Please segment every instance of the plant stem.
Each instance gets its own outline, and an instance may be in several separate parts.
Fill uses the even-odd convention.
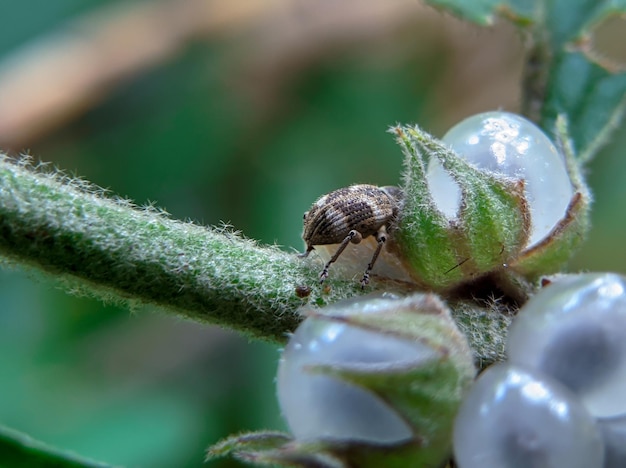
[[[48,273],[76,288],[109,300],[126,302],[131,306],[148,304],[171,310],[195,320],[219,324],[257,338],[284,341],[287,332],[293,331],[301,319],[296,309],[307,302],[319,305],[356,294],[356,286],[346,281],[329,281],[330,293],[325,294],[318,284],[319,264],[302,260],[275,247],[260,247],[254,242],[226,229],[209,228],[173,220],[154,209],[138,208],[127,201],[105,196],[102,190],[76,179],[71,179],[49,171],[35,170],[26,163],[2,157],[0,161],[0,254],[17,263],[26,264]],[[310,295],[303,300],[296,293],[296,286],[312,286]]]
[[[550,50],[547,43],[547,39],[543,37],[537,32],[532,39],[532,44],[528,51],[524,66],[522,81],[522,91],[521,108],[522,114],[537,124],[541,123],[543,109],[548,81],[549,66],[552,59]]]
[[[210,228],[174,220],[153,208],[139,208],[128,201],[108,196],[104,191],[85,182],[31,166],[27,160],[15,161],[0,155],[0,256],[51,275],[72,290],[94,295],[108,301],[121,302],[129,306],[148,305],[198,321],[216,324],[241,332],[251,337],[283,343],[303,318],[298,310],[301,306],[319,307],[362,293],[358,282],[352,278],[329,277],[321,287],[318,280],[322,265],[314,259],[303,260],[274,246],[261,246],[225,228]],[[492,362],[502,357],[506,323],[499,318],[485,321],[485,316],[498,311],[477,311],[476,306],[454,306],[456,320],[467,335],[479,362]],[[372,287],[404,293],[417,290],[415,286],[377,279],[372,282]]]

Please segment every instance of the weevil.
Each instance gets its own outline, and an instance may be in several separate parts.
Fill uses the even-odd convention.
[[[320,284],[328,277],[330,265],[338,259],[349,243],[358,244],[361,240],[370,236],[374,236],[377,242],[377,246],[361,280],[362,289],[369,283],[370,274],[383,246],[387,240],[387,230],[398,215],[399,206],[401,198],[401,190],[393,186],[380,187],[372,185],[360,184],[336,190],[321,197],[313,204],[310,210],[304,213],[304,230],[302,236],[306,245],[306,251],[299,256],[306,257],[318,245],[340,244],[338,249],[325,265],[320,275]]]

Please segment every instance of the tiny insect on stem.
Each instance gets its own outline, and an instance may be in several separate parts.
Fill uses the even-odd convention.
[[[306,244],[306,251],[299,256],[306,257],[313,250],[315,245],[339,244],[338,249],[325,265],[320,275],[320,284],[328,277],[330,265],[336,261],[344,251],[349,243],[358,244],[361,240],[370,236],[374,236],[378,244],[361,280],[362,289],[369,283],[371,272],[387,239],[387,229],[397,216],[401,192],[397,187],[380,187],[362,184],[339,189],[321,197],[313,205],[304,215],[304,227],[303,238]]]

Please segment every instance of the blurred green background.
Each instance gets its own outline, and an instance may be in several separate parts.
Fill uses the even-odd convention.
[[[391,2],[275,0],[269,1],[190,0],[141,2],[113,2],[98,0],[30,0],[0,5],[0,147],[14,155],[25,152],[142,204],[153,201],[176,217],[213,225],[227,222],[250,238],[299,250],[302,214],[319,195],[350,183],[397,184],[402,158],[386,128],[392,124],[417,122],[438,136],[463,117],[486,110],[519,108],[518,82],[523,60],[520,40],[512,28],[500,23],[488,31],[469,26],[411,0]],[[274,395],[274,375],[279,353],[275,345],[247,341],[234,333],[150,313],[132,313],[85,298],[66,295],[51,282],[19,269],[0,269],[0,422],[51,444],[100,460],[131,467],[201,467],[206,446],[234,432],[264,428],[284,429]],[[572,263],[570,269],[626,271],[626,221],[623,213],[626,130],[624,126],[588,169],[595,200],[591,237]],[[226,459],[210,466],[239,466]]]

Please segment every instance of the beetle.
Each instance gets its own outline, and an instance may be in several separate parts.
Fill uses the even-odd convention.
[[[378,244],[373,256],[366,269],[361,282],[362,289],[369,283],[370,273],[387,239],[387,230],[398,214],[401,197],[401,191],[398,187],[390,186],[381,187],[365,184],[359,184],[339,189],[320,197],[304,215],[304,229],[302,237],[306,245],[306,251],[299,256],[306,258],[316,245],[340,244],[337,250],[328,261],[320,274],[320,284],[328,277],[330,265],[338,259],[349,243],[358,244],[364,238],[374,236]]]

